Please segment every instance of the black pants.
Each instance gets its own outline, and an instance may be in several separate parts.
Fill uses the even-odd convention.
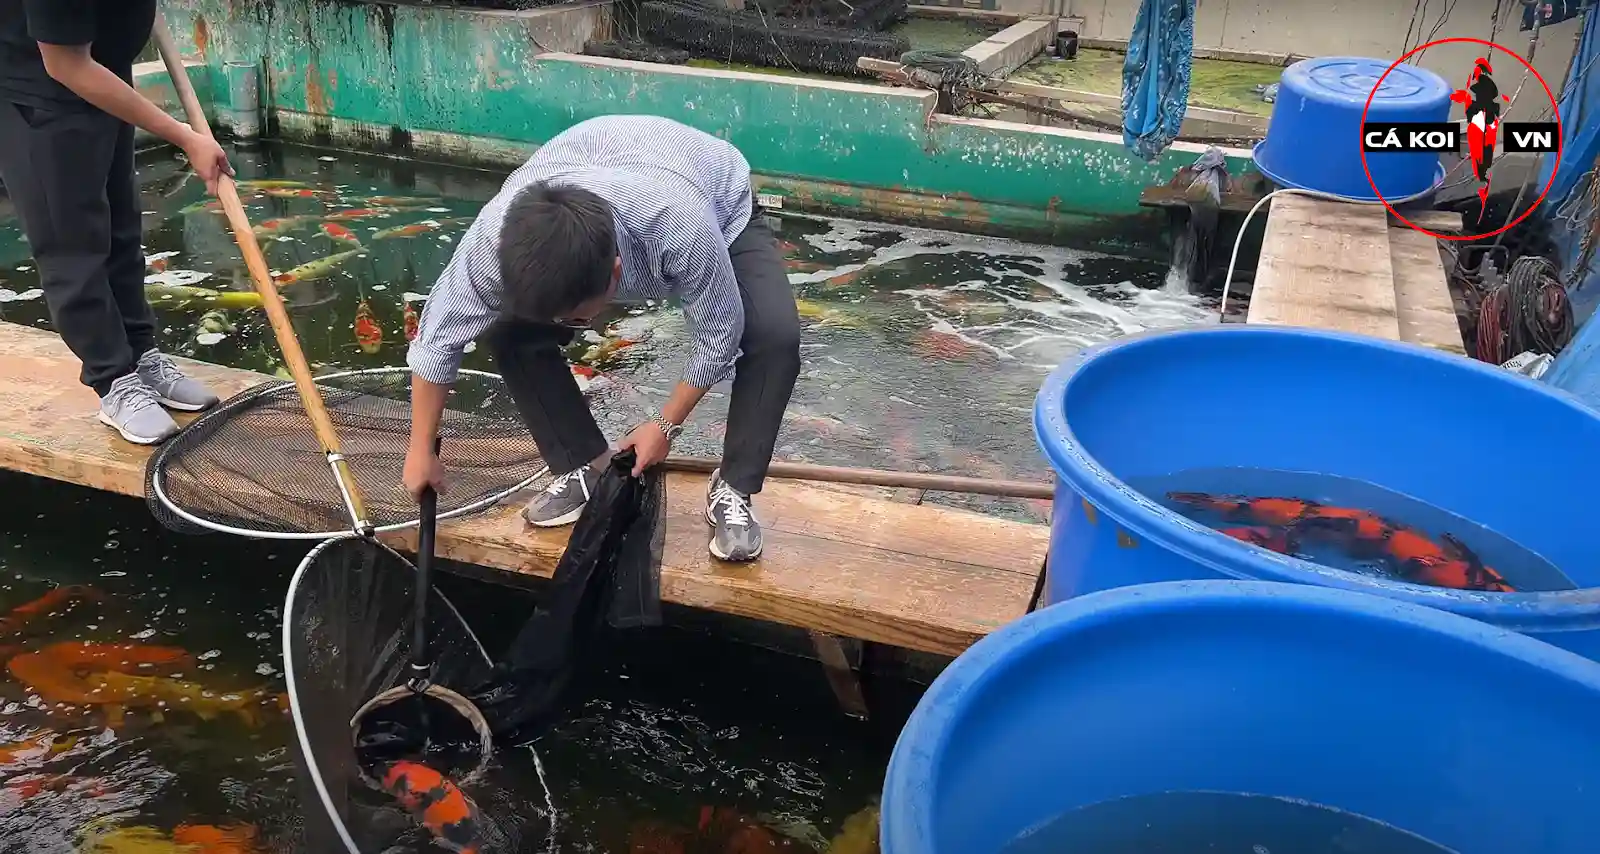
[[[739,288],[745,319],[730,400],[721,476],[732,487],[749,495],[762,489],[782,421],[799,372],[799,323],[796,304],[777,242],[758,214],[728,249]],[[486,337],[502,376],[547,463],[556,474],[570,471],[604,454],[608,445],[580,391],[560,348],[572,342],[575,331],[559,326],[506,320],[497,323]]]
[[[16,210],[39,272],[40,282],[56,330],[82,363],[81,380],[103,397],[113,381],[133,371],[138,357],[155,346],[155,317],[143,291],[145,263],[141,242],[141,213],[134,166],[133,127],[96,108],[72,112],[41,109],[0,101],[0,178]]]

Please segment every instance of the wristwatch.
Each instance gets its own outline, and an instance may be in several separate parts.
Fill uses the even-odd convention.
[[[673,424],[662,417],[658,416],[651,419],[651,422],[655,424],[662,432],[670,444],[684,430],[681,425]]]

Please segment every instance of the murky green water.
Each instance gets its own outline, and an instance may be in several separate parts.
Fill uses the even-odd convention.
[[[1081,346],[1147,328],[1209,322],[1214,309],[1195,297],[1162,291],[1162,266],[1049,247],[866,224],[785,216],[780,229],[805,323],[804,366],[778,452],[791,460],[1045,480],[1030,428],[1032,398],[1048,369]],[[723,807],[829,833],[876,792],[894,733],[914,696],[893,685],[868,726],[841,719],[817,665],[666,628],[621,639],[583,690],[591,699],[570,723],[540,744],[566,850],[626,851],[628,830],[647,820],[693,827],[703,807]],[[1,473],[7,523],[0,527],[0,616],[65,584],[92,584],[101,595],[16,631],[0,623],[0,645],[8,656],[62,640],[181,646],[198,660],[183,676],[214,691],[283,691],[278,622],[283,592],[299,546],[248,547],[224,538],[185,538],[159,532],[141,503]],[[157,718],[140,708],[113,730],[100,706],[89,712],[53,708],[0,677],[0,850],[69,851],[71,834],[99,815],[120,825],[253,824],[268,840],[297,814],[288,719],[269,712],[252,727],[234,714],[203,720],[176,702]],[[333,223],[349,229],[363,249],[282,286],[302,342],[317,370],[404,364],[406,305],[417,310],[469,219],[497,188],[502,176],[302,149],[274,147],[233,154],[241,180],[294,180],[306,185],[247,199],[252,222],[290,221],[262,239],[269,263],[279,274],[351,249]],[[659,405],[680,372],[688,333],[677,307],[647,304],[615,307],[569,355],[595,370],[594,399],[603,424],[613,436]],[[161,156],[144,166],[149,285],[158,296],[181,286],[248,291],[239,254],[222,216],[206,206],[202,189]],[[163,350],[208,361],[275,374],[281,360],[259,309],[209,310],[206,304],[157,298]],[[36,273],[15,229],[0,229],[0,319],[50,328]],[[501,648],[529,608],[529,598],[447,578],[456,600],[490,649]],[[687,453],[718,452],[726,387],[713,390],[684,439]],[[930,500],[1028,519],[1043,519],[1045,507],[1018,501],[929,495]],[[358,343],[355,324],[363,310],[382,332],[380,343]],[[466,366],[493,371],[486,352],[474,351]],[[78,739],[66,747],[49,733]]]

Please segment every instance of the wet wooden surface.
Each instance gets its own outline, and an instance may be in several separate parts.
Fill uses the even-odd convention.
[[[891,500],[888,491],[826,489],[797,482],[772,480],[756,499],[756,510],[767,531],[763,558],[747,564],[724,564],[707,554],[709,530],[704,517],[705,481],[701,476],[674,474],[668,480],[668,523],[661,595],[669,602],[943,655],[955,655],[992,630],[1022,615],[1049,538],[1046,526],[1005,521],[963,511]],[[78,363],[55,335],[18,325],[0,322],[0,463],[5,468],[142,498],[147,449],[129,444],[96,420],[95,395],[78,381]],[[513,496],[502,505],[476,517],[441,522],[438,548],[444,557],[506,572],[549,576],[564,547],[566,532],[526,528],[518,513],[525,496]],[[185,366],[225,397],[270,377],[188,361]],[[410,548],[414,532],[393,535],[397,543]]]
[[[1288,194],[1275,197],[1269,204],[1269,214],[1248,311],[1248,322],[1341,330],[1394,340],[1399,340],[1394,275],[1389,252],[1387,215],[1383,206],[1351,204]]]
[[[1393,227],[1389,230],[1391,262],[1395,278],[1397,317],[1401,340],[1466,356],[1464,338],[1444,269],[1438,239],[1407,227]],[[1455,215],[1457,231],[1459,229],[1459,215]]]

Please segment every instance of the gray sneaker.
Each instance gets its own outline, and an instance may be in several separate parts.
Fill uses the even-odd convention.
[[[129,442],[144,445],[158,444],[176,433],[179,428],[170,415],[161,408],[157,394],[134,372],[115,381],[101,401],[98,417],[101,422],[115,429]]]
[[[173,409],[183,411],[201,411],[219,403],[219,398],[202,384],[186,376],[170,358],[153,349],[140,356],[136,370],[138,375],[150,389],[154,390],[161,404]]]
[[[599,474],[587,464],[578,469],[556,478],[545,490],[528,502],[522,514],[527,523],[540,527],[558,527],[575,523],[580,517],[599,480]]]
[[[720,478],[720,469],[712,473],[708,490],[706,517],[714,532],[708,548],[714,557],[726,561],[748,561],[759,557],[763,544],[762,529],[754,516],[750,498],[727,484]]]

